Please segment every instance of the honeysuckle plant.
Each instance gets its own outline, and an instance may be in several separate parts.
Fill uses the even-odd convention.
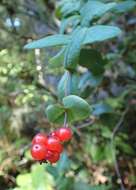
[[[61,20],[58,34],[51,35],[41,39],[29,43],[23,48],[27,49],[31,49],[55,47],[59,47],[59,52],[55,56],[50,58],[49,63],[55,67],[64,67],[64,73],[60,80],[58,84],[57,91],[58,103],[49,105],[46,109],[46,115],[49,121],[56,124],[64,124],[64,128],[67,124],[74,124],[80,121],[84,121],[92,115],[96,117],[100,115],[106,113],[110,113],[114,110],[107,104],[102,103],[93,105],[87,102],[87,98],[91,95],[92,89],[95,91],[102,84],[109,61],[106,56],[101,52],[102,45],[108,43],[106,42],[122,38],[123,34],[122,30],[113,22],[115,14],[122,14],[136,6],[136,1],[123,1],[119,2],[117,1],[95,0],[60,0],[56,9],[56,14],[57,18]],[[114,154],[114,159],[116,171],[119,178],[120,176],[116,159]],[[117,128],[115,126],[115,131],[113,131],[112,139],[112,143]],[[124,189],[123,184],[121,184],[121,188]]]
[[[92,88],[97,88],[102,82],[104,75],[105,71],[105,67],[108,63],[105,57],[101,52],[99,45],[113,39],[121,36],[121,29],[117,26],[113,25],[113,23],[108,22],[112,16],[118,9],[118,4],[113,1],[113,2],[106,3],[106,1],[82,0],[77,1],[75,0],[62,0],[59,4],[56,10],[56,13],[61,20],[60,29],[58,34],[51,35],[46,37],[29,43],[25,45],[25,49],[45,48],[52,47],[59,47],[60,51],[53,57],[49,61],[50,64],[56,64],[57,67],[64,67],[65,71],[62,77],[59,82],[57,90],[58,102],[59,103],[50,105],[46,109],[46,113],[47,117],[50,122],[62,124],[64,121],[66,114],[67,116],[67,122],[72,123],[86,119],[92,114],[92,110],[97,109],[99,110],[101,106],[103,106],[102,109],[107,111],[107,112],[112,110],[106,107],[108,105],[102,105],[96,106],[89,105],[85,99],[90,95]],[[86,68],[83,72],[81,68]],[[95,110],[95,111],[97,115],[97,111]]]

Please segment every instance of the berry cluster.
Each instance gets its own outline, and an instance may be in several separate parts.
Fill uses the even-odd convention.
[[[42,133],[38,133],[33,139],[32,141],[31,154],[34,159],[38,161],[43,162],[49,161],[51,163],[56,163],[58,161],[63,150],[63,146],[62,143],[68,141],[72,138],[72,130],[69,128],[63,127],[54,131],[47,136],[46,135]]]

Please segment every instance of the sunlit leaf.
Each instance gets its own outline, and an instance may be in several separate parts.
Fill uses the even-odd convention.
[[[26,174],[22,174],[18,175],[18,177],[16,179],[17,185],[21,187],[25,187],[29,186],[27,185],[32,186],[32,181],[31,174],[27,173]]]
[[[114,9],[117,13],[124,13],[136,7],[136,1],[131,0],[127,0],[122,2],[117,3]]]
[[[80,51],[86,35],[87,29],[88,28],[83,28],[77,27],[79,28],[75,29],[71,37],[71,41],[68,45],[65,53],[64,62],[64,67],[68,69],[76,69],[79,59]]]
[[[101,42],[106,40],[111,39],[120,35],[121,34],[121,30],[117,27],[113,26],[99,25],[95,26],[93,26],[88,29],[86,35],[86,36],[83,42],[84,46],[86,44],[90,44],[98,42]]]
[[[82,18],[82,25],[89,25],[89,23],[93,18],[97,18],[101,16],[108,11],[114,8],[116,4],[117,3],[103,3],[95,0],[95,1],[93,0],[92,1],[88,1],[87,4],[86,2],[80,11]]]
[[[72,73],[72,74],[67,71],[66,71],[59,82],[58,87],[58,95],[61,100],[64,96],[71,94],[74,95],[78,95],[78,87],[79,77],[77,73]]]
[[[70,40],[69,36],[68,35],[56,34],[57,35],[48,36],[44,38],[31,42],[24,46],[24,49],[29,49],[42,48],[56,46],[60,46],[68,44],[68,43]]]

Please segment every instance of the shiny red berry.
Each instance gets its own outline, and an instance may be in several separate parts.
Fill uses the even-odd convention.
[[[56,135],[59,139],[61,142],[69,141],[72,137],[72,130],[70,128],[62,127],[63,128],[59,128],[59,129],[55,131]]]
[[[31,154],[34,159],[39,161],[44,160],[45,160],[47,154],[47,150],[45,145],[43,144],[33,144],[31,150]]]
[[[57,131],[54,131],[50,133],[50,136],[57,137],[56,132]]]
[[[47,160],[51,163],[55,163],[59,160],[60,156],[60,154],[58,152],[48,151],[47,152],[46,160]]]
[[[33,144],[44,144],[45,145],[47,141],[47,136],[46,135],[42,133],[39,133],[33,138],[32,143]]]
[[[54,151],[60,153],[63,151],[63,146],[61,144],[59,139],[55,137],[49,136],[47,141],[46,148],[47,146],[47,150]]]

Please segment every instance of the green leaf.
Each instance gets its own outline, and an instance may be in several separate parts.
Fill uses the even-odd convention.
[[[97,185],[99,186],[94,186],[93,185],[92,190],[110,190],[112,188],[108,185],[109,186],[103,185]],[[91,190],[91,189],[90,188],[90,190]]]
[[[80,65],[85,67],[89,69],[92,73],[92,74],[97,75],[101,75],[104,71],[104,67],[106,63],[106,62],[102,57],[101,55],[97,50],[93,49],[82,49],[80,53],[79,64]]]
[[[45,190],[50,190],[52,189],[54,185],[54,181],[52,176],[47,172],[46,173],[44,166],[42,165],[36,164],[32,166],[32,171],[30,173],[22,174],[18,175],[16,179],[17,185],[18,185],[20,190],[43,190],[47,189]]]
[[[70,91],[69,87],[70,87],[69,83],[69,79],[70,75],[68,71],[65,71],[65,72],[60,81],[59,82],[57,91],[58,93],[59,98],[62,99],[68,92],[69,91]]]
[[[58,94],[60,99],[61,99],[65,96],[70,94],[77,95],[78,93],[78,87],[79,77],[77,73],[71,73],[67,71],[66,70],[60,81],[58,85]]]
[[[77,66],[79,59],[79,58],[81,47],[85,38],[87,30],[87,28],[81,28],[79,27],[75,30],[74,31],[71,37],[71,41],[68,45],[66,51],[64,59],[64,67],[68,69],[75,69]]]
[[[57,190],[73,190],[73,186],[74,178],[72,177],[61,177],[57,182],[56,184],[57,188]]]
[[[135,153],[134,149],[130,146],[132,145],[126,143],[126,139],[125,141],[124,139],[120,137],[116,137],[115,140],[116,143],[118,147],[122,150],[124,151],[122,152],[125,152],[127,154],[134,155]]]
[[[122,143],[118,146],[121,147],[122,150],[126,153],[130,155],[135,155],[135,151],[134,150],[131,146],[132,145],[126,144],[126,142]]]
[[[25,187],[26,186],[27,188],[28,184],[30,186],[32,186],[32,182],[31,175],[28,173],[24,174],[21,174],[17,176],[16,181],[17,185],[21,187]]]
[[[117,4],[114,9],[117,13],[124,13],[129,11],[130,10],[131,10],[136,7],[136,2],[132,0],[127,0],[129,1],[126,1],[118,3]]]
[[[104,158],[105,156],[104,160],[108,160],[106,161],[110,164],[113,164],[114,163],[113,152],[112,147],[111,149],[111,145],[112,144],[108,143],[106,145],[105,143],[103,154],[104,152]]]
[[[74,190],[109,190],[109,187],[104,185],[92,186],[91,186],[88,184],[84,182],[78,181],[80,182],[76,182],[74,185]]]
[[[90,107],[88,103],[83,99],[77,96],[73,95],[70,95],[68,96],[64,98],[63,97],[63,101],[64,107],[65,107],[67,111],[68,117],[72,123],[72,121],[77,121],[85,119],[90,116]]]
[[[56,167],[53,166],[49,164],[50,165],[47,165],[46,169],[48,173],[50,173],[53,177],[54,178],[56,179],[59,178],[59,174]]]
[[[65,112],[67,112],[67,116],[68,122],[72,122],[82,120],[90,116],[90,107],[88,103],[83,99],[77,96],[73,95],[70,95],[63,98],[63,105],[65,106],[62,106],[58,104],[53,105],[49,105],[46,109],[46,114],[49,121],[55,123],[62,124],[64,122]]]
[[[95,162],[96,163],[105,159],[104,148],[105,147],[101,145],[99,146],[95,145],[97,144],[92,144],[90,149],[91,153],[91,155],[94,163]]]
[[[91,186],[89,184],[82,182],[76,182],[74,185],[74,190],[91,190]]]
[[[92,112],[93,115],[99,116],[103,114],[110,113],[114,112],[113,111],[112,107],[109,105],[105,103],[99,103],[101,104],[96,104],[91,106],[93,111]]]
[[[80,1],[75,0],[69,1],[70,0],[65,0],[60,3],[61,13],[65,18],[66,16],[74,14],[74,13],[79,11],[80,7]]]
[[[91,20],[95,18],[97,18],[101,16],[108,11],[114,8],[116,4],[117,3],[109,3],[105,4],[101,2],[92,0],[93,1],[89,1],[86,3],[85,4],[80,11],[81,15],[82,19],[83,18],[81,22],[82,22],[82,25],[89,25]]]
[[[84,73],[80,79],[79,85],[79,89],[82,91],[84,91],[85,88],[89,86],[90,87],[97,87],[102,81],[102,76],[94,76],[91,72],[87,72],[85,73]]]
[[[90,44],[98,42],[102,42],[102,41],[110,39],[115,37],[121,34],[121,30],[118,27],[112,26],[99,25],[91,27],[87,30],[86,35],[86,36],[83,42],[84,46],[86,44]]]
[[[60,159],[57,164],[56,168],[58,173],[65,173],[70,167],[70,160],[69,160],[66,152],[65,152],[61,155]]]
[[[62,20],[60,28],[60,33],[63,34],[67,28],[68,26],[69,25],[73,27],[73,28],[77,26],[79,24],[80,20],[80,16],[78,15],[74,15],[72,16]]]
[[[46,109],[46,114],[49,121],[55,123],[63,123],[64,119],[64,113],[65,111],[63,107],[58,104],[54,104],[56,105],[49,105]]]
[[[50,65],[48,66],[51,68],[55,68],[59,67],[63,64],[64,58],[65,48],[62,48],[57,54],[57,55],[50,59],[49,62]]]
[[[83,74],[80,79],[78,87],[79,87],[80,95],[81,97],[86,98],[89,96],[90,96],[91,93],[94,87],[96,87],[100,85],[102,81],[103,77],[102,75],[98,76],[93,75],[91,72],[87,72]]]
[[[69,43],[70,39],[68,35],[56,34],[57,35],[48,36],[39,40],[38,40],[31,42],[24,46],[25,49],[29,49],[42,48],[54,46],[58,46],[65,45]]]
[[[32,171],[31,173],[33,185],[34,189],[39,190],[37,189],[42,190],[51,190],[54,185],[54,181],[52,176],[46,171],[44,165],[41,165],[37,164],[32,166]]]

